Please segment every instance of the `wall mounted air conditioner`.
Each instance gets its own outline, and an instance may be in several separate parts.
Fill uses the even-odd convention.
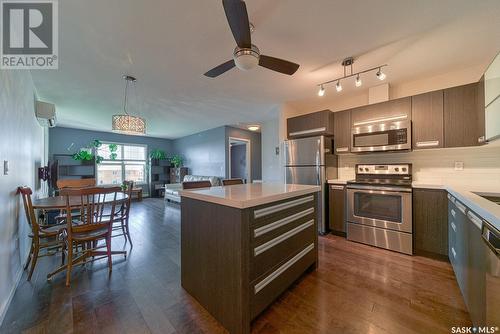
[[[36,101],[36,111],[35,111],[37,119],[42,126],[55,127],[57,119],[56,118],[56,114],[55,105],[53,104],[40,101]]]

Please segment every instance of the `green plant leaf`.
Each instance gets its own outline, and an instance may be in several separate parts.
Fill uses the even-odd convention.
[[[113,160],[115,160],[117,157],[117,153],[111,153],[110,155],[110,159]]]
[[[109,147],[108,145],[110,152],[116,152],[117,150],[117,144],[109,144]]]
[[[92,143],[92,146],[96,148],[98,148],[102,146],[102,144],[100,140],[95,139]]]
[[[151,150],[149,154],[150,158],[154,160],[166,160],[167,158],[166,154],[163,150],[157,149],[153,149],[155,150]]]

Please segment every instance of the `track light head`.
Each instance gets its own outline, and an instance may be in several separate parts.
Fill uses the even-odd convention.
[[[338,80],[336,84],[336,90],[337,92],[341,92],[342,90],[342,85],[340,84],[340,80]]]
[[[381,71],[381,68],[379,68],[376,74],[376,76],[379,80],[383,81],[386,77],[386,74]]]
[[[318,92],[318,96],[322,97],[323,95],[324,97],[325,91],[324,86],[322,85],[321,84]]]
[[[360,87],[362,84],[362,82],[359,74],[358,74],[355,81],[355,85],[356,87]]]

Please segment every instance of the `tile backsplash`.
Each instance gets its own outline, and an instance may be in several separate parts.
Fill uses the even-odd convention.
[[[380,153],[360,155],[354,155],[354,154],[339,156],[338,171],[338,178],[344,180],[354,179],[355,173],[354,168],[356,164],[363,163],[373,163],[377,164],[390,163],[411,163],[413,170],[413,180],[422,183],[465,185],[469,185],[491,187],[500,187],[500,145],[490,145],[480,147],[423,150],[400,153]],[[461,161],[463,164],[463,170],[456,170],[455,167],[460,167]]]

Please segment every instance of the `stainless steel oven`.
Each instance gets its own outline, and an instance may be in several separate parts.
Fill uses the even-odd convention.
[[[351,132],[351,152],[367,152],[386,151],[407,150],[411,149],[411,121],[407,120],[407,116],[397,116],[388,118],[368,121],[355,122]]]
[[[413,254],[412,239],[412,203],[411,164],[389,164],[385,165],[356,165],[356,180],[348,182],[347,187],[347,239],[408,254]]]
[[[412,232],[412,192],[411,188],[390,187],[385,187],[358,185],[349,185],[347,189],[348,207],[348,221],[354,223],[397,231]]]

